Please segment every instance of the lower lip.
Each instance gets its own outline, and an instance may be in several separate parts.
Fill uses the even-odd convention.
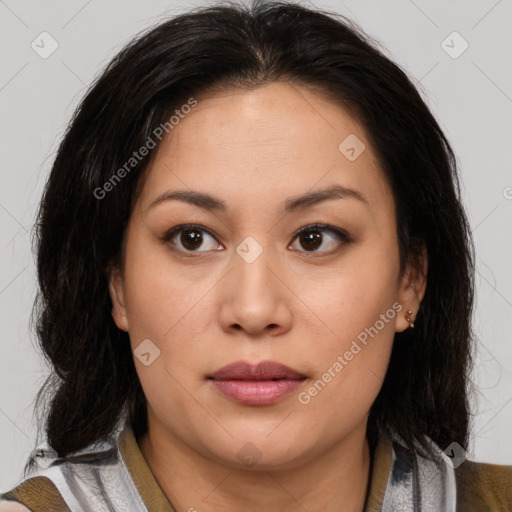
[[[210,380],[216,389],[229,398],[239,403],[246,405],[269,405],[277,402],[289,395],[299,387],[305,379],[298,380],[296,379],[282,379],[278,380],[258,380],[254,381],[242,380]]]

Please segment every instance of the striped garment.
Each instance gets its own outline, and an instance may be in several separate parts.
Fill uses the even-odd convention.
[[[9,491],[0,495],[0,499],[21,503],[34,512],[175,512],[150,470],[140,450],[131,425],[127,423],[113,435],[111,442],[96,443],[65,458],[47,461],[47,468],[41,467]],[[465,461],[455,469],[448,459],[432,441],[432,445],[439,455],[434,459],[430,460],[411,453],[398,436],[380,439],[373,455],[371,478],[365,512],[512,512],[512,466],[505,466]],[[200,504],[195,508],[192,503],[189,510],[201,510]]]

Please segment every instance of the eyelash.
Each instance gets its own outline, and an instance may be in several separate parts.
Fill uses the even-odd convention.
[[[295,232],[292,239],[292,244],[303,232],[316,231],[328,231],[336,237],[342,246],[352,243],[353,239],[346,231],[324,223],[314,223],[304,226]],[[185,224],[176,226],[168,230],[160,239],[163,244],[168,244],[175,235],[187,230],[197,230],[209,234],[212,238],[216,239],[215,235],[209,230],[203,226],[195,224]],[[305,251],[307,250],[299,251],[308,255],[312,254],[329,255],[339,250],[338,248],[333,251]],[[179,249],[176,251],[188,256],[203,253],[209,251],[190,251]]]

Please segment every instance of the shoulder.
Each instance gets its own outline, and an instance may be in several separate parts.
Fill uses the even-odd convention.
[[[468,511],[491,510],[494,512],[508,512],[512,510],[512,466],[499,465],[493,464],[475,462],[467,460],[455,470],[455,475],[457,483],[457,496],[458,510],[463,511]]]
[[[53,512],[70,512],[70,510],[53,482],[48,478],[44,476],[37,476],[27,479],[9,491],[0,494],[0,512],[41,512],[50,510]]]

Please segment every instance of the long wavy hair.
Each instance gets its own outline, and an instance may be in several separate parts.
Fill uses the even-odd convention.
[[[62,457],[93,442],[108,439],[120,419],[129,417],[137,434],[146,431],[146,401],[135,368],[128,335],[116,327],[111,315],[112,305],[108,290],[109,271],[122,265],[122,241],[149,157],[141,161],[101,199],[97,192],[169,116],[190,98],[215,88],[253,88],[277,81],[312,87],[347,109],[363,125],[394,195],[401,270],[417,260],[422,243],[428,251],[428,285],[413,328],[395,335],[389,367],[380,392],[369,412],[367,435],[372,447],[380,433],[395,430],[413,451],[423,454],[431,453],[427,435],[443,449],[454,441],[467,449],[470,416],[468,404],[473,338],[471,323],[474,293],[474,249],[468,222],[461,200],[456,158],[444,133],[410,79],[358,25],[341,15],[287,2],[264,2],[256,0],[249,7],[230,2],[199,8],[163,21],[142,33],[121,50],[94,81],[75,112],[60,145],[39,208],[34,238],[39,289],[33,312],[39,345],[52,370],[37,396],[38,436],[42,429],[50,445]],[[25,473],[34,463],[28,460]]]

